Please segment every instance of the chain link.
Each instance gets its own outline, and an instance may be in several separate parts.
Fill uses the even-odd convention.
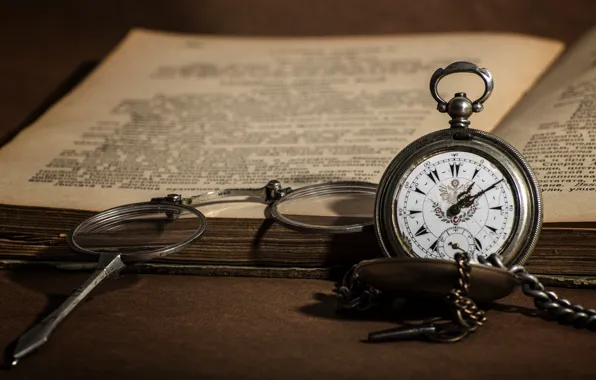
[[[544,286],[536,277],[532,275],[522,266],[517,265],[508,270],[517,278],[522,287],[522,292],[527,296],[533,298],[535,307],[544,313],[543,317],[555,320],[562,324],[569,324],[577,328],[585,328],[596,332],[596,309],[585,309],[582,305],[573,304],[569,301],[563,298],[559,298],[556,293],[550,291],[546,291]],[[486,261],[497,267],[505,268],[497,255],[491,254]]]
[[[460,250],[454,256],[458,277],[456,285],[447,295],[446,300],[452,309],[453,317],[451,321],[438,318],[417,326],[394,329],[370,334],[369,339],[374,336],[377,341],[410,339],[414,337],[423,337],[435,342],[458,342],[474,331],[486,321],[486,316],[484,311],[480,309],[468,295],[471,278],[470,258],[466,251],[454,244],[452,248]],[[519,264],[508,269],[495,253],[487,257],[479,256],[478,261],[482,264],[488,265],[505,270],[513,274],[521,286],[523,294],[532,298],[537,309],[542,312],[542,318],[559,321],[559,323],[596,331],[596,309],[587,309],[580,305],[574,304],[551,291],[547,291],[542,283]],[[365,311],[372,308],[381,302],[382,292],[360,281],[356,270],[358,265],[354,265],[346,274],[337,292],[337,309]]]
[[[475,303],[468,297],[468,293],[471,279],[471,271],[469,254],[461,249],[461,252],[457,252],[454,257],[456,263],[458,274],[458,280],[455,288],[450,291],[447,297],[454,310],[455,321],[461,326],[474,330],[479,326],[483,324],[486,320],[485,312],[479,309]]]
[[[431,325],[434,332],[422,334],[428,339],[435,342],[450,343],[460,341],[476,329],[486,321],[485,315],[468,296],[471,277],[470,273],[471,269],[469,255],[461,249],[455,256],[455,263],[457,267],[458,279],[455,286],[447,295],[445,299],[452,311],[452,320],[444,320],[440,317],[432,318],[416,327],[407,327],[393,331],[389,334],[395,338],[410,334],[418,328],[422,330]],[[360,281],[356,270],[358,265],[354,265],[345,275],[337,291],[337,310],[354,310],[363,311],[373,308],[380,303],[382,295],[381,291]],[[387,335],[385,331],[380,335]],[[417,331],[414,335],[420,334]],[[378,333],[373,333],[372,336]]]
[[[370,309],[378,304],[379,299],[381,295],[381,291],[360,281],[356,272],[357,265],[354,265],[343,277],[342,284],[337,291],[337,304],[336,308],[340,310],[355,310],[364,311]]]

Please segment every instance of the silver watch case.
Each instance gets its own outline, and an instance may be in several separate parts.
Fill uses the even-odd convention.
[[[374,214],[375,233],[384,253],[389,257],[417,257],[412,253],[402,237],[397,224],[397,209],[394,204],[398,190],[403,186],[408,173],[417,165],[431,156],[439,153],[464,151],[474,153],[485,158],[502,171],[515,196],[517,214],[513,229],[507,241],[497,253],[507,267],[524,264],[535,248],[541,230],[543,217],[542,201],[538,183],[529,166],[518,151],[505,141],[486,132],[464,127],[452,127],[428,134],[414,141],[405,148],[394,158],[385,171],[381,179],[375,201]]]

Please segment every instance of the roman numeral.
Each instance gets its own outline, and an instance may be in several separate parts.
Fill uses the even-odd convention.
[[[473,180],[480,170],[480,168],[476,167],[472,177],[471,179]]]
[[[438,252],[438,240],[437,240],[428,248],[432,251]]]
[[[459,175],[459,169],[461,164],[449,164],[452,176],[453,177],[458,177]]]
[[[482,245],[479,239],[475,238],[474,237],[475,243],[475,244],[480,252],[482,249]]]
[[[489,208],[492,210],[502,210],[502,206],[496,206],[494,207]]]
[[[493,227],[486,225],[485,226],[486,228],[490,230],[494,233],[496,233],[497,229]]]
[[[429,232],[426,228],[425,226],[422,226],[415,234],[416,237],[429,233]]]
[[[423,195],[425,195],[427,194],[422,191],[417,187],[415,190],[417,192]]]
[[[428,173],[427,174],[428,177],[435,183],[439,182],[440,180],[436,169],[434,170],[433,170]]]

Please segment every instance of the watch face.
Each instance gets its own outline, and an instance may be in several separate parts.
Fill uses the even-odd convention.
[[[449,151],[428,156],[411,167],[402,178],[393,199],[394,214],[394,222],[397,226],[399,237],[412,256],[441,259],[452,259],[457,252],[464,249],[475,262],[478,255],[488,256],[493,253],[499,254],[506,245],[513,232],[517,213],[514,193],[502,170],[488,159],[468,151]]]

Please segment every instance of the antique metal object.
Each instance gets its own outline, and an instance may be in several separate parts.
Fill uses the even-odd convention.
[[[201,236],[206,226],[206,220],[202,213],[191,207],[168,202],[152,201],[115,207],[91,217],[79,224],[68,236],[68,244],[77,251],[98,256],[98,265],[96,270],[84,284],[73,292],[71,296],[49,315],[24,334],[19,340],[13,355],[13,367],[20,360],[46,343],[52,333],[93,289],[103,281],[117,274],[130,264],[149,260],[179,251]]]
[[[363,261],[348,272],[338,290],[338,310],[369,310],[381,304],[388,298],[402,297],[441,301],[450,310],[450,316],[431,317],[424,321],[369,334],[369,342],[415,339],[422,339],[435,342],[456,342],[462,340],[486,321],[485,312],[475,303],[495,301],[510,294],[520,284],[524,294],[532,298],[544,317],[580,328],[596,329],[596,310],[572,304],[549,291],[522,266],[534,249],[542,226],[542,202],[537,182],[531,170],[519,152],[504,141],[488,133],[469,128],[471,115],[482,110],[494,87],[491,73],[468,62],[457,62],[435,72],[430,81],[430,90],[439,111],[449,113],[451,128],[431,133],[413,142],[399,153],[387,168],[381,180],[375,203],[375,229],[380,245],[388,258]],[[457,93],[448,103],[438,94],[438,83],[443,77],[456,73],[475,73],[485,82],[485,91],[479,99],[472,101],[463,93]]]
[[[451,312],[451,318],[434,317],[422,322],[391,329],[370,333],[367,339],[371,342],[382,342],[400,340],[422,339],[434,342],[453,343],[461,340],[473,332],[486,321],[485,312],[477,307],[470,290],[472,278],[475,280],[474,287],[480,289],[475,295],[478,300],[491,301],[508,295],[515,286],[514,277],[506,270],[476,264],[474,276],[468,253],[456,246],[455,262],[424,259],[405,259],[401,258],[379,259],[361,263],[354,267],[345,277],[342,285],[338,290],[338,309],[357,310],[366,310],[377,306],[381,296],[385,296],[436,299],[445,303]],[[415,272],[412,277],[408,272]]]
[[[102,281],[117,274],[129,264],[145,261],[180,251],[201,237],[207,226],[205,215],[194,207],[219,202],[228,202],[240,199],[250,202],[258,202],[268,205],[273,219],[284,226],[305,232],[348,233],[359,232],[373,226],[373,206],[377,185],[371,183],[352,181],[322,183],[295,189],[284,188],[279,181],[272,180],[260,188],[236,188],[216,190],[190,197],[173,194],[154,198],[150,201],[119,206],[101,212],[80,223],[67,237],[69,246],[77,251],[98,256],[98,266],[94,274],[57,309],[21,337],[13,354],[13,365],[46,343],[50,335],[80,302]],[[327,208],[339,217],[313,217],[300,213],[313,204],[320,208]]]
[[[364,261],[352,268],[346,275],[337,292],[337,309],[342,310],[354,310],[363,311],[373,309],[381,304],[382,297],[408,297],[427,300],[434,299],[441,301],[450,309],[451,316],[447,318],[438,316],[421,322],[370,333],[367,339],[371,342],[381,342],[411,340],[424,340],[433,342],[452,343],[460,341],[486,322],[485,312],[477,306],[476,302],[487,302],[496,300],[508,295],[520,284],[524,295],[532,298],[540,316],[545,319],[557,321],[561,324],[596,331],[596,309],[588,309],[557,296],[554,292],[545,290],[542,283],[522,266],[518,265],[508,268],[502,263],[497,254],[492,254],[487,258],[480,256],[479,261],[483,264],[470,264],[470,255],[456,246],[455,261],[441,261],[426,259],[415,259],[393,258]],[[400,278],[411,271],[415,274]],[[438,274],[439,278],[433,278]]]
[[[458,279],[458,272],[454,270],[454,264],[452,260],[432,260],[417,258],[400,258],[386,258],[364,261],[359,264],[358,271],[359,279],[375,288],[387,293],[409,297],[441,298],[447,295]],[[471,281],[475,285],[469,289],[469,297],[480,302],[488,302],[500,299],[512,293],[517,284],[515,277],[508,272],[489,266],[478,264],[470,264],[470,271]]]
[[[537,182],[528,165],[518,151],[501,139],[485,132],[469,128],[469,117],[475,112],[480,112],[493,89],[492,77],[488,71],[468,62],[457,62],[435,72],[430,81],[431,94],[438,103],[438,111],[449,113],[451,127],[425,135],[404,148],[390,163],[381,179],[375,202],[375,231],[383,251],[389,257],[412,257],[452,260],[457,251],[451,247],[454,242],[470,255],[472,262],[478,262],[477,256],[497,253],[506,266],[524,263],[535,247],[542,226],[542,202]],[[438,93],[438,83],[444,76],[461,72],[474,73],[482,77],[486,89],[479,99],[472,101],[461,91],[447,103]]]
[[[216,190],[189,197],[183,197],[177,194],[171,194],[163,198],[155,198],[151,201],[174,202],[178,204],[195,207],[235,200],[268,204],[271,218],[288,228],[304,232],[321,232],[335,234],[353,233],[372,228],[374,223],[373,214],[374,200],[377,189],[377,184],[360,181],[338,181],[319,183],[296,188],[284,187],[276,180],[271,180],[262,188],[232,188]],[[336,216],[313,216],[312,210],[314,206],[317,211],[325,210]]]

